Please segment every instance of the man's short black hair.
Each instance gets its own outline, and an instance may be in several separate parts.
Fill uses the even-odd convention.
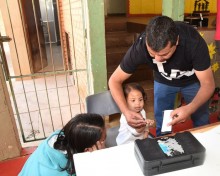
[[[178,31],[174,22],[172,19],[166,16],[157,16],[150,20],[151,21],[147,24],[146,31],[146,42],[148,45],[153,51],[157,52],[163,49],[167,46],[168,42],[171,42],[171,47],[175,45],[177,41],[178,35]]]

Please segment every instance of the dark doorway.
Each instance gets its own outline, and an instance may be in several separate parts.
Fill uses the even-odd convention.
[[[46,53],[45,42],[41,20],[40,8],[39,1],[37,0],[32,1],[30,0],[21,0],[22,11],[23,13],[23,18],[25,25],[25,30],[27,39],[27,43],[29,51],[29,59],[32,66],[31,70],[34,74],[35,73],[47,66],[47,57]]]

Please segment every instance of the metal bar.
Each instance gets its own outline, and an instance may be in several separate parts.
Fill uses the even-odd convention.
[[[10,78],[18,78],[33,77],[37,77],[41,76],[52,75],[56,74],[57,75],[61,74],[70,73],[78,72],[87,71],[87,69],[79,69],[75,70],[71,70],[61,71],[49,72],[45,72],[39,73],[29,74],[17,76],[10,76]]]
[[[28,35],[26,31],[27,30],[26,27],[25,18],[22,10],[22,6],[20,1],[22,0],[20,0],[18,1],[19,7],[19,11],[21,15],[22,29],[23,27],[25,43],[27,50],[28,58],[31,58],[29,59],[28,60],[30,66],[31,72],[33,72],[33,68],[32,64],[33,65],[32,61],[31,57],[32,58],[31,50],[28,44],[29,43],[28,40]]]
[[[33,111],[29,111],[32,112],[38,112],[38,110],[31,110]],[[49,108],[43,108],[40,110],[47,110]],[[78,105],[80,103],[73,103],[75,104],[71,104],[74,105]],[[68,105],[62,105],[64,106],[60,106],[63,107],[68,107]],[[22,112],[19,114],[25,114],[27,112]]]
[[[73,115],[71,105],[70,99],[69,86],[67,80],[67,75],[66,73],[66,77],[67,89],[68,97],[70,109],[71,118]]]
[[[49,24],[48,17],[47,5],[46,0],[44,1],[45,5],[44,3],[45,8],[46,16],[47,21],[46,19],[47,30],[49,38],[50,53],[50,56],[52,64],[53,71],[55,71],[54,66],[54,61],[52,49],[51,42],[51,37],[50,28]]]
[[[63,46],[64,45],[63,42],[62,37],[61,37],[60,37],[61,47],[63,62],[64,70],[68,69],[67,68],[65,64],[65,60]],[[60,17],[60,13],[59,0],[57,0],[57,4],[56,2],[57,6],[58,11],[57,9],[58,16],[58,19],[62,18]],[[59,30],[60,36],[63,36],[62,35],[62,29],[63,31],[61,24],[61,22],[59,22]],[[68,63],[68,60],[67,61]]]
[[[9,85],[10,87],[13,100],[15,107],[16,115],[17,113],[18,122],[20,126],[22,135],[23,141],[25,141],[25,137],[24,133],[23,128],[19,114],[19,112],[17,106],[17,102],[15,96],[13,87],[11,79],[7,80],[9,81]],[[11,17],[10,13],[8,13],[10,21],[10,22],[12,33],[13,37],[12,35],[13,41],[16,41],[15,40],[14,31],[13,29]],[[21,74],[21,70],[20,63],[17,51],[17,46],[15,42],[14,43],[15,49],[16,49],[16,53],[18,60],[18,66],[20,74]],[[6,0],[7,8],[8,12],[10,12],[9,9],[8,0]],[[25,90],[23,82],[23,79],[21,79],[22,81],[23,90]],[[33,127],[31,123],[31,127],[33,131]],[[29,110],[28,104],[27,106],[28,110]],[[25,94],[24,94],[25,96],[27,95]],[[30,112],[29,115],[30,117]]]
[[[30,131],[33,132],[34,132],[34,129],[32,121],[32,117],[31,116],[29,104],[27,99],[27,95],[26,92],[27,94],[24,84],[24,82],[22,82],[22,83],[24,90],[24,95],[28,110],[29,117],[32,130]],[[34,139],[36,139],[35,133],[33,133],[34,135]],[[25,140],[26,142],[26,137]]]
[[[26,140],[23,142],[31,142],[38,141],[46,139],[46,137],[42,138],[37,138],[36,140],[36,138],[33,140]]]
[[[0,40],[0,51],[1,59],[3,60],[1,60],[3,67],[5,78],[7,82],[10,76],[7,62],[6,57],[4,50],[3,42],[8,42],[12,39],[7,36],[1,36],[1,32],[0,35],[0,39],[2,39],[2,37],[6,37],[9,39],[7,40],[3,39],[5,40]]]
[[[43,68],[41,68],[44,72],[43,60],[42,56],[42,52],[40,42],[39,32],[37,19],[36,15],[36,11],[35,7],[34,0],[32,0],[32,4],[34,15],[35,24],[37,35],[38,42],[38,46],[40,54],[41,66]]]
[[[73,27],[73,23],[72,14],[71,16],[72,12],[71,8],[72,10],[71,5],[71,4],[70,0],[69,1],[70,14],[71,24],[71,29],[73,30],[71,30],[73,41],[73,49],[74,53],[73,51],[74,59],[75,63],[74,61],[75,66],[74,64],[75,67],[73,68],[77,68],[76,66],[76,62],[77,58],[76,60],[75,48],[75,44],[74,40],[75,42],[74,37]],[[77,84],[77,88],[79,84],[78,81],[78,76],[76,71],[76,76],[77,80],[76,78]],[[77,89],[78,91],[78,95],[80,95],[79,93],[79,89]],[[80,96],[79,97],[78,101],[80,102]],[[81,110],[81,105],[80,107],[80,112]],[[75,80],[74,81],[75,83]]]
[[[35,25],[37,33],[38,45],[40,53],[41,63],[43,73],[44,71],[43,60],[42,56],[42,52],[40,43],[39,30],[37,24],[38,24],[36,18],[37,20],[36,14],[35,5],[33,0],[32,1],[33,11],[34,13]],[[45,76],[44,74],[44,82],[46,87],[47,97],[49,107],[50,117],[53,129],[54,131],[54,126],[52,118],[51,109],[50,102],[49,104],[48,90],[46,81]]]
[[[12,39],[8,36],[1,36],[0,34],[0,42],[10,42],[11,40]]]
[[[86,41],[87,35],[87,31],[88,33],[87,29],[88,21],[87,23],[87,18],[85,18],[85,13],[87,12],[88,14],[86,6],[87,8],[88,6],[87,1],[83,0],[81,0],[82,6],[82,15],[83,21],[82,19],[83,23],[83,27],[84,37],[85,35],[84,40],[85,54],[85,58],[89,58],[88,57],[87,55],[87,51],[86,49],[88,48],[87,43],[87,39]],[[89,74],[87,74],[87,81],[88,87],[87,85],[87,90],[90,94],[90,90],[89,88],[91,87],[90,83]],[[86,59],[86,66],[88,71],[89,69],[90,68],[88,64],[88,60]]]
[[[39,113],[41,121],[41,123],[43,131],[44,136],[45,136],[45,132],[43,123],[41,111],[39,103],[39,101],[37,93],[35,81],[35,77],[33,78],[35,93],[37,101],[37,104],[39,109]],[[38,126],[39,128],[39,123]]]
[[[40,45],[39,32],[39,28],[36,26],[38,42],[40,52],[41,66],[43,72],[27,74],[22,75],[21,65],[20,64],[21,62],[18,56],[18,47],[15,42],[15,47],[18,60],[18,64],[20,75],[13,75],[15,76],[8,75],[12,98],[14,102],[15,108],[15,113],[18,118],[18,122],[21,129],[22,138],[24,142],[30,142],[45,139],[46,135],[45,133],[45,129],[43,122],[42,110],[48,110],[50,114],[50,119],[52,123],[53,132],[54,131],[56,123],[53,123],[53,119],[52,113],[55,109],[59,108],[61,119],[63,126],[63,120],[62,115],[61,108],[64,108],[69,114],[69,110],[65,107],[69,107],[71,116],[72,117],[73,112],[72,112],[70,97],[71,90],[68,84],[68,74],[75,74],[76,82],[76,86],[79,87],[79,76],[78,72],[87,72],[88,67],[85,69],[77,69],[76,64],[76,59],[74,35],[75,35],[73,29],[74,22],[71,15],[71,19],[73,42],[73,58],[72,60],[75,65],[74,69],[65,71],[65,63],[63,58],[63,65],[64,69],[56,71],[54,59],[56,57],[53,57],[55,53],[53,49],[55,49],[51,45],[51,38],[49,33],[50,43],[50,53],[53,66],[53,71],[45,72],[45,69],[43,68],[42,53],[43,55]],[[22,86],[24,93],[25,99],[27,106],[27,112],[20,113],[17,104],[17,94],[15,94],[12,79],[21,79]],[[55,88],[56,92],[58,99],[59,107],[57,105],[54,110],[51,103],[49,100],[49,90],[50,92],[49,84],[46,80],[47,76],[51,76],[55,78]],[[46,91],[47,101],[48,105],[43,108],[40,108],[40,97],[38,100],[37,77],[42,77],[46,87],[47,88],[42,91]],[[65,75],[67,92],[68,96],[68,100],[66,102],[63,107],[59,94],[58,88],[59,84],[58,75]],[[34,109],[31,109],[30,102],[28,105],[28,94],[26,85],[25,78],[29,78],[28,77],[33,79],[31,83],[34,87],[33,94],[35,94],[37,101],[36,103],[38,108]],[[37,138],[34,131],[35,126],[32,121],[33,117],[32,115],[36,112],[39,112],[38,117],[38,124],[40,119],[42,124],[44,138]],[[30,140],[25,136],[26,132],[21,117],[25,114],[29,114],[29,120],[31,123],[31,128],[34,133]],[[22,11],[21,0],[19,0],[19,5],[22,21],[23,27],[24,32],[25,30],[24,17]],[[80,95],[76,104],[75,101],[72,105],[79,105],[81,111],[82,111],[81,100]],[[31,1],[33,7],[34,13],[35,23],[36,25],[36,11],[35,7],[34,0]],[[15,39],[15,34],[12,27],[12,20],[10,16],[13,39]],[[27,41],[27,34],[25,33],[26,46],[28,46]],[[29,58],[30,56],[30,50],[28,50]],[[9,5],[7,3],[8,9],[9,13]],[[66,86],[61,86],[60,88],[64,88]],[[70,6],[70,14],[72,13]],[[69,7],[71,4],[69,0]],[[62,53],[64,57],[64,54],[62,49]],[[79,94],[79,89],[77,89],[78,93]],[[62,45],[62,39],[61,42]]]
[[[47,83],[45,77],[47,75],[44,75],[43,77],[44,79],[44,81],[46,88],[47,95],[46,93],[47,99],[49,101],[47,101],[49,108],[50,115],[50,119],[52,124],[53,131],[54,131],[54,127],[52,118],[51,107],[49,100],[48,93],[48,88]]]
[[[52,49],[51,39],[50,26],[48,24],[48,13],[47,8],[45,8],[46,10],[47,26],[49,37],[50,52],[50,56],[52,63],[53,71],[55,71],[54,60]],[[60,104],[60,100],[59,96],[58,89],[55,89],[58,91],[56,91],[58,99],[59,108],[61,119],[62,125],[63,127],[63,122],[61,110]],[[56,83],[56,87],[58,87],[57,85],[57,81],[56,74],[54,74],[54,77],[56,81],[55,81]],[[46,1],[44,1],[45,3],[45,7],[47,7]],[[51,2],[51,1],[52,0],[48,1]]]

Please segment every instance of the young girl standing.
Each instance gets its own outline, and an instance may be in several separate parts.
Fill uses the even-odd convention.
[[[117,145],[125,144],[133,141],[137,139],[143,139],[148,137],[149,131],[148,127],[153,125],[154,124],[154,120],[146,119],[146,113],[144,109],[144,102],[146,98],[146,95],[143,88],[138,84],[136,83],[132,83],[125,85],[123,88],[124,93],[129,109],[135,112],[140,113],[145,120],[147,124],[147,125],[140,128],[134,128],[128,125],[127,121],[124,115],[122,113],[120,120],[120,124],[119,133],[116,139]]]

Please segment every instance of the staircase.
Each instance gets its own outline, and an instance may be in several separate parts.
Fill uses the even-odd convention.
[[[132,33],[128,33],[127,30],[126,17],[121,17],[115,16],[113,17],[107,17],[105,22],[106,42],[106,50],[107,70],[107,77],[108,81],[111,75],[120,63],[123,57],[128,49],[132,44],[134,40],[134,34]]]
[[[127,18],[122,16],[115,16],[111,17],[106,17],[105,22],[106,46],[107,78],[108,81],[110,77],[114,71],[118,66],[123,58],[126,52],[133,43],[135,39],[136,34],[127,32]],[[143,87],[144,88],[147,95],[147,100],[145,104],[145,109],[147,113],[147,117],[153,119],[154,119],[153,108],[153,73],[151,69],[146,65],[141,65],[137,70],[125,83],[136,82],[140,83]],[[113,123],[117,124],[118,122],[118,118],[113,117]],[[113,125],[109,124],[111,125],[109,126],[115,126]],[[115,119],[117,119],[116,122],[115,121]]]

